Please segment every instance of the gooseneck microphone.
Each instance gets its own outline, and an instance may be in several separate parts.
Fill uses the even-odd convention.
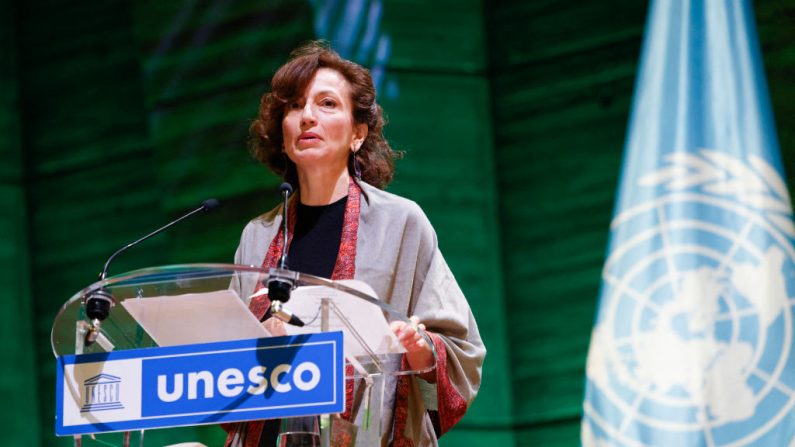
[[[92,343],[98,335],[101,322],[107,318],[114,301],[112,295],[106,288],[102,287],[83,298],[87,316],[91,322],[91,326],[86,337],[87,344]],[[108,269],[112,260],[121,253],[145,240],[154,236],[176,224],[198,213],[207,212],[219,206],[219,201],[212,198],[203,201],[199,207],[158,229],[121,248],[112,254],[108,259],[99,275],[99,280],[103,280],[106,278]]]
[[[283,182],[280,186],[280,192],[283,198],[283,218],[282,222],[283,242],[282,253],[280,259],[280,263],[279,268],[283,269],[287,269],[287,240],[289,228],[288,225],[288,198],[292,195],[293,189],[291,184],[287,182]]]
[[[118,250],[111,255],[106,262],[102,271],[99,276],[100,281],[101,280],[105,279],[109,265],[114,258],[121,253],[145,240],[154,236],[176,224],[200,212],[207,212],[219,206],[219,201],[212,198],[203,201],[199,207],[158,229],[123,247]]]
[[[283,306],[290,299],[291,293],[294,287],[294,283],[292,279],[283,277],[272,269],[269,274],[271,278],[268,282],[268,296],[271,301],[271,305],[268,312],[263,316],[262,321],[272,315],[289,324],[297,326],[304,326],[304,322]],[[283,182],[279,187],[283,200],[282,223],[282,236],[283,243],[282,252],[278,266],[278,270],[286,270],[288,265],[287,263],[288,218],[288,200],[293,191],[292,185],[287,182]]]

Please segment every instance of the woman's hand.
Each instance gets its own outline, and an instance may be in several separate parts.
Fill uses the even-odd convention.
[[[425,325],[420,323],[418,317],[412,316],[410,319],[411,323],[407,323],[402,321],[395,321],[390,323],[390,327],[397,338],[407,351],[406,356],[408,363],[412,370],[422,370],[430,368],[434,365],[433,351],[421,334],[425,329]],[[430,383],[435,383],[436,379],[435,371],[430,371],[419,376]]]
[[[287,335],[283,322],[279,319],[275,317],[270,317],[262,323],[266,330],[270,331],[271,336],[282,336]]]

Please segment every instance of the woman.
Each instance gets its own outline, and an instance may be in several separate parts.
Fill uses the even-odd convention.
[[[433,366],[433,350],[418,333],[427,330],[438,355],[437,369],[419,376],[402,376],[388,384],[382,416],[382,444],[397,446],[437,446],[437,438],[452,427],[463,415],[478,391],[485,350],[470,308],[438,249],[436,234],[417,204],[381,190],[392,180],[394,153],[382,134],[384,121],[369,71],[320,44],[311,43],[295,51],[272,78],[272,91],[262,97],[258,115],[250,127],[252,152],[259,161],[297,187],[288,210],[291,226],[288,236],[289,269],[337,280],[354,278],[368,283],[384,302],[412,317],[413,324],[393,323],[391,327],[407,351],[403,362],[413,369],[422,370]],[[239,264],[275,267],[282,249],[281,207],[252,220],[245,228],[234,260]],[[273,434],[272,425],[259,422],[246,424],[244,440],[229,438],[228,446],[238,442],[248,447],[268,444],[265,439]],[[267,300],[251,302],[252,311],[260,318],[268,308]]]

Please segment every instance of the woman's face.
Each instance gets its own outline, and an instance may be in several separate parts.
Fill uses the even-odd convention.
[[[287,104],[282,126],[284,149],[287,155],[296,165],[299,171],[309,173],[313,170],[324,171],[342,169],[347,169],[347,161],[352,148],[357,150],[368,133],[366,124],[354,125],[350,84],[340,73],[330,68],[319,68],[301,96],[292,102]]]

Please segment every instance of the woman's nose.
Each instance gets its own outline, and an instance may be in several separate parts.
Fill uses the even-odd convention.
[[[311,103],[307,102],[307,103],[302,110],[301,119],[301,125],[305,125],[309,124],[310,125],[315,123],[316,121],[312,107]]]

